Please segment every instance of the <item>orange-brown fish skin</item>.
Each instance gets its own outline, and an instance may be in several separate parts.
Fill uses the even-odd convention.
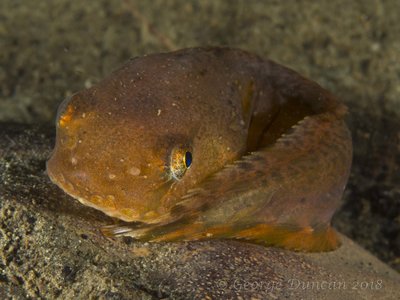
[[[56,146],[46,166],[50,178],[66,192],[83,203],[101,210],[108,215],[127,221],[139,221],[150,225],[137,228],[112,228],[104,231],[114,234],[125,233],[149,241],[187,240],[215,237],[239,238],[300,250],[317,251],[333,249],[339,244],[330,226],[330,221],[339,204],[348,178],[352,156],[351,137],[343,119],[347,109],[333,95],[315,83],[280,65],[240,50],[225,48],[192,48],[169,53],[150,55],[132,60],[98,84],[67,99],[58,109]],[[191,152],[194,161],[180,179],[172,175],[171,156],[174,149]]]

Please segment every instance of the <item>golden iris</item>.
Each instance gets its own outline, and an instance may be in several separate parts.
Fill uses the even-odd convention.
[[[177,147],[172,150],[170,162],[170,170],[171,174],[175,179],[180,180],[183,176],[188,168],[191,166],[192,162],[192,154],[190,149],[186,147]]]

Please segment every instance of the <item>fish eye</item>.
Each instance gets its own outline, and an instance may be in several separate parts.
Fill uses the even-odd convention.
[[[192,153],[190,149],[186,147],[177,147],[172,150],[170,158],[170,164],[169,169],[172,176],[174,179],[179,180],[183,177],[185,173],[190,167],[192,163],[193,158],[192,157]]]

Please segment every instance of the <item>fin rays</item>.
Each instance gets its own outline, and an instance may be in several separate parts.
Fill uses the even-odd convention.
[[[187,241],[192,240],[216,238],[234,238],[240,240],[245,240],[257,244],[272,246],[276,246],[297,251],[317,252],[334,250],[341,244],[334,229],[330,226],[320,229],[315,229],[311,227],[295,228],[292,226],[280,226],[264,224],[260,224],[242,229],[228,224],[209,227],[200,222],[190,222],[179,221],[160,227],[153,225],[146,227],[136,227],[112,225],[103,227],[102,231],[105,236],[117,236],[121,235],[130,236],[141,241],[158,242],[167,242],[183,240]]]

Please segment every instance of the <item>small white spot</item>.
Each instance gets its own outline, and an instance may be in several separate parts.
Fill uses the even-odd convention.
[[[78,161],[77,160],[75,157],[72,157],[71,160],[72,165],[76,165]]]
[[[136,176],[140,175],[141,171],[139,168],[135,167],[131,167],[128,171],[128,173],[134,176]]]
[[[232,149],[229,147],[227,147],[226,150],[229,151]]]
[[[108,175],[108,176],[110,180],[114,180],[116,177],[116,175],[111,173]]]
[[[161,109],[158,109],[157,114],[157,116],[160,116],[161,112]]]
[[[86,117],[86,113],[82,113],[81,117],[82,115],[82,118],[85,118]]]

